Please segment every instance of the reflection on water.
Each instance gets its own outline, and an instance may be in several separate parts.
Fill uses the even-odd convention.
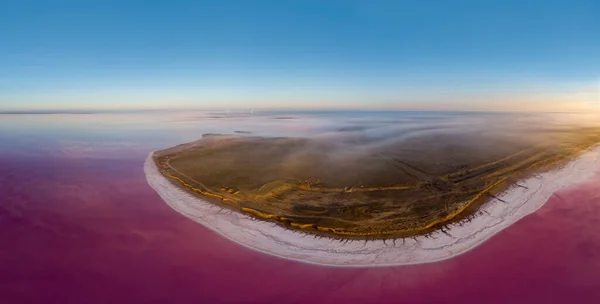
[[[236,131],[249,131],[257,135],[284,136],[326,136],[359,132],[375,138],[403,132],[410,134],[432,130],[462,130],[466,132],[482,132],[481,126],[494,126],[494,130],[528,128],[548,129],[577,124],[591,124],[600,122],[595,115],[537,114],[434,113],[391,112],[387,113],[256,113],[251,117],[228,117],[222,113],[189,112],[181,113],[34,115],[0,115],[0,291],[1,303],[269,303],[283,299],[295,303],[444,303],[458,301],[462,303],[593,303],[599,298],[600,266],[600,205],[599,180],[556,196],[537,213],[521,221],[469,253],[442,263],[404,267],[373,269],[344,269],[313,266],[277,259],[248,250],[224,239],[174,212],[148,187],[142,171],[142,163],[149,151],[197,139],[204,133],[232,133]]]
[[[409,112],[387,111],[383,112],[333,111],[294,111],[282,112],[272,111],[254,112],[252,116],[219,112],[190,111],[184,112],[110,113],[88,114],[0,114],[0,155],[57,155],[63,154],[73,156],[78,154],[99,157],[117,157],[120,152],[126,151],[138,155],[145,155],[150,151],[198,139],[204,133],[248,133],[261,136],[324,136],[339,136],[341,132],[346,136],[358,135],[372,139],[407,138],[439,132],[500,132],[518,133],[524,130],[547,129],[576,125],[600,125],[599,114],[548,114],[452,112]]]

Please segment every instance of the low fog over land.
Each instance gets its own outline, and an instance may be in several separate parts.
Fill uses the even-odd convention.
[[[225,208],[231,209],[290,228],[316,234],[347,238],[396,238],[431,232],[453,222],[475,214],[480,206],[499,192],[515,184],[522,178],[560,165],[600,141],[600,127],[590,115],[553,114],[427,113],[391,112],[387,113],[352,113],[304,116],[269,116],[244,118],[213,115],[207,119],[224,122],[233,119],[266,125],[273,124],[300,126],[314,124],[312,131],[301,134],[272,134],[278,136],[259,136],[248,130],[238,130],[236,135],[205,134],[201,140],[158,152],[156,156],[157,163],[174,184],[191,193]]]

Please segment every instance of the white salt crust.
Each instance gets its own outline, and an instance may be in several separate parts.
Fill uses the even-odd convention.
[[[557,170],[539,174],[519,182],[520,187],[513,187],[483,205],[479,214],[470,221],[448,225],[447,234],[438,231],[426,236],[384,242],[380,240],[364,241],[343,241],[327,238],[315,238],[315,236],[286,229],[271,223],[254,219],[241,213],[223,209],[189,194],[173,185],[159,171],[152,158],[152,152],[145,161],[144,171],[149,184],[171,208],[232,241],[254,250],[279,257],[308,263],[331,266],[354,267],[367,267],[405,265],[435,262],[455,257],[474,248],[517,221],[541,208],[554,192],[583,182],[593,177],[599,165],[600,157],[600,147],[591,150]],[[203,240],[189,240],[199,242]]]

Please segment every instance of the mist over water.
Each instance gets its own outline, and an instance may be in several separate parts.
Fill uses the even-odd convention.
[[[455,135],[517,140],[530,140],[551,139],[551,133],[571,128],[600,126],[600,116],[596,113],[583,114],[537,113],[488,113],[466,112],[349,112],[345,111],[299,112],[269,112],[249,114],[228,114],[224,112],[195,112],[105,113],[93,114],[0,114],[0,154],[17,153],[37,154],[62,152],[73,154],[94,150],[94,156],[107,157],[121,151],[137,151],[141,153],[199,139],[204,133],[233,134],[237,131],[248,132],[253,136],[309,137],[340,143],[344,148],[369,149],[377,146],[395,144],[411,139],[437,135]]]
[[[0,297],[3,303],[136,303],[145,302],[200,303],[243,302],[249,299],[266,304],[278,298],[300,303],[398,303],[443,303],[458,298],[463,303],[508,303],[557,302],[592,303],[597,299],[600,268],[599,207],[598,180],[556,196],[537,213],[521,221],[465,255],[437,264],[375,269],[340,269],[301,264],[259,254],[228,241],[173,211],[148,186],[141,167],[149,152],[196,140],[206,133],[232,133],[245,130],[257,136],[301,136],[339,142],[342,146],[371,148],[442,134],[465,134],[467,139],[492,134],[519,142],[545,136],[563,128],[598,125],[598,116],[593,114],[517,114],[412,112],[342,113],[256,113],[251,117],[227,117],[226,113],[189,112],[171,113],[0,115],[0,242],[5,250],[0,250]]]

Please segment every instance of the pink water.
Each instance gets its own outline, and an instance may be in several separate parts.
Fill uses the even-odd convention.
[[[299,263],[257,253],[230,242],[170,209],[146,183],[142,167],[148,148],[155,143],[148,139],[134,147],[107,149],[92,145],[84,149],[59,149],[56,144],[59,135],[51,135],[46,147],[30,144],[24,138],[18,139],[29,153],[6,149],[0,155],[0,303],[360,303],[599,303],[600,296],[600,177],[556,195],[538,212],[524,219],[475,249],[454,259],[432,264],[381,268],[332,268]]]

